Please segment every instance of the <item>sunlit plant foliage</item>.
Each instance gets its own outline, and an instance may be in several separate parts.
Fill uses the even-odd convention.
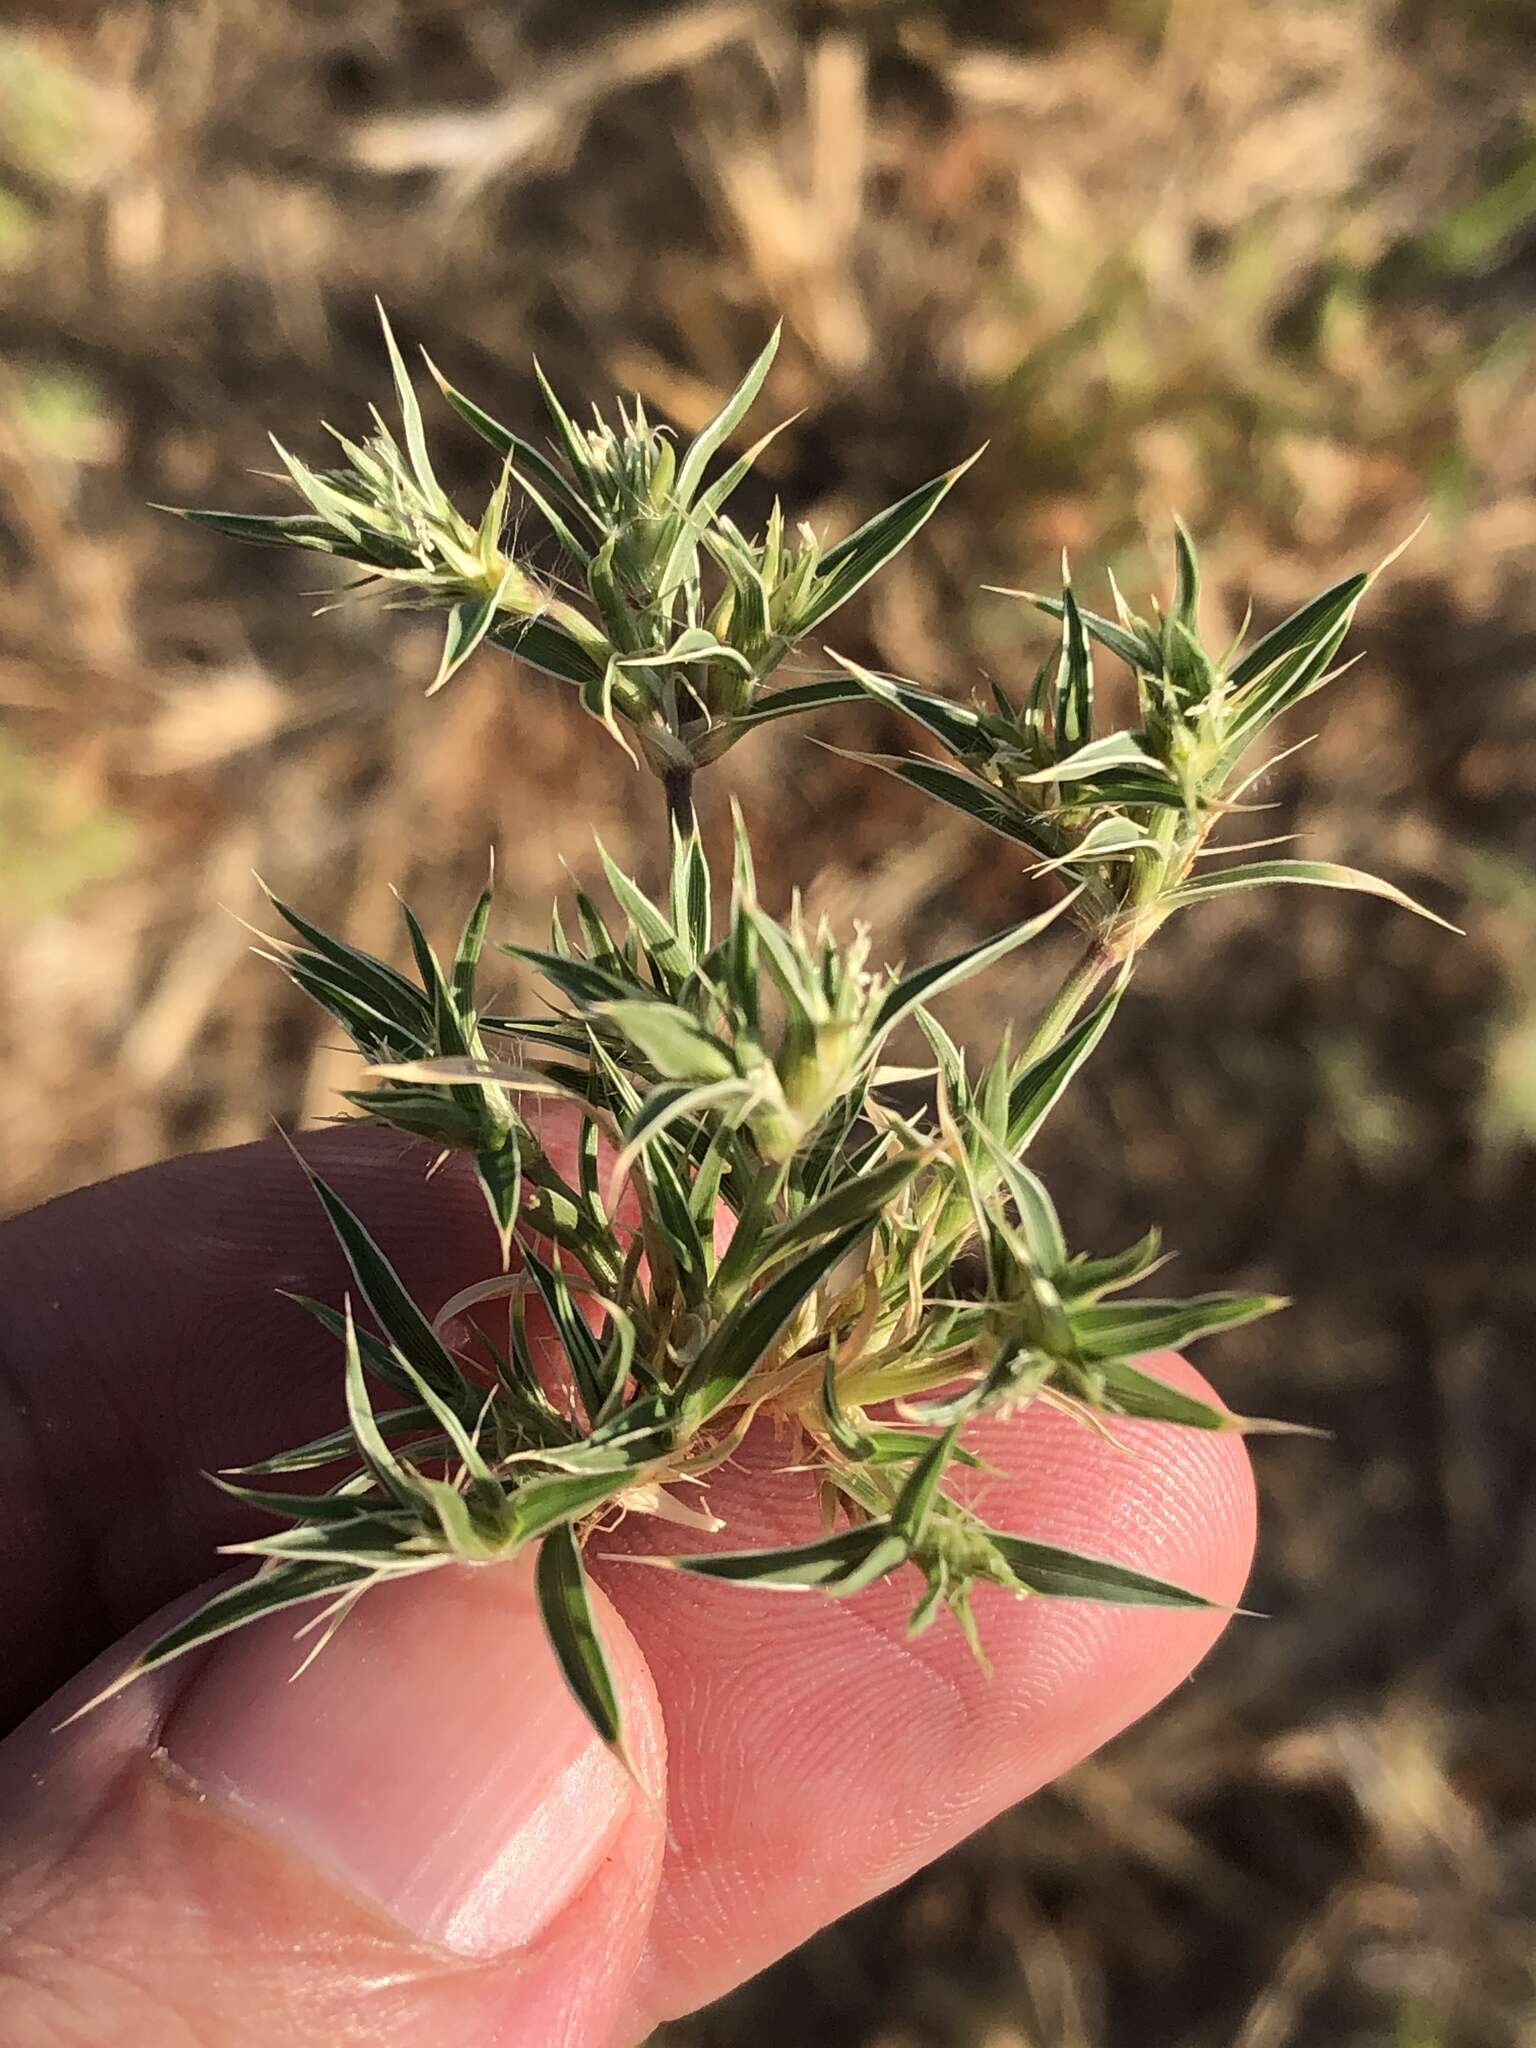
[[[1291,857],[1204,866],[1212,837],[1269,757],[1257,748],[1278,718],[1329,683],[1369,575],[1349,576],[1252,643],[1212,652],[1201,637],[1197,552],[1180,527],[1167,609],[1090,611],[1071,585],[1029,601],[1052,620],[1051,644],[1028,695],[961,702],[824,651],[830,619],[933,515],[965,465],[932,480],[830,547],[774,505],[761,532],[743,530],[729,505],[765,441],[729,452],[774,359],[775,336],[714,420],[685,448],[635,406],[581,425],[539,377],[553,432],[545,449],[505,428],[433,369],[446,401],[499,457],[499,477],[478,517],[463,516],[437,481],[412,380],[386,324],[401,434],[378,414],[322,468],[277,449],[303,509],[282,516],[199,511],[184,516],[242,539],[336,556],[397,602],[444,614],[437,690],[485,643],[557,679],[660,786],[671,881],[655,901],[604,852],[607,896],[556,909],[546,944],[503,947],[542,977],[547,1006],[527,1017],[484,1012],[478,986],[493,904],[488,886],[443,956],[404,907],[412,975],[329,934],[278,898],[269,955],[346,1030],[367,1065],[347,1099],[357,1117],[469,1156],[500,1236],[501,1267],[430,1317],[335,1190],[310,1175],[355,1281],[348,1302],[304,1304],[336,1335],[343,1359],[347,1426],[222,1482],[282,1526],[233,1550],[259,1566],[145,1651],[138,1672],[269,1611],[315,1604],[319,1642],[372,1585],[453,1562],[484,1566],[530,1551],[553,1652],[595,1727],[622,1753],[623,1729],[588,1589],[585,1551],[620,1516],[705,1529],[712,1548],[635,1560],[744,1584],[850,1597],[891,1572],[911,1575],[914,1631],[946,1609],[976,1643],[971,1588],[1180,1608],[1207,1604],[1193,1591],[984,1522],[966,1502],[973,1425],[1045,1402],[1110,1433],[1123,1416],[1209,1431],[1259,1427],[1151,1377],[1137,1357],[1247,1322],[1278,1305],[1260,1294],[1164,1298],[1136,1291],[1161,1262],[1157,1233],[1106,1257],[1073,1250],[1027,1153],[1037,1130],[1109,1028],[1141,951],[1164,921],[1227,891],[1284,882],[1367,891],[1417,909],[1398,889],[1354,870]],[[1052,905],[945,959],[900,971],[879,966],[870,938],[765,909],[740,814],[731,845],[707,850],[693,810],[694,776],[761,725],[867,697],[905,714],[922,751],[870,762],[1004,838],[1054,889]],[[758,1420],[770,1421],[823,1513],[819,1537],[789,1550],[740,1550],[712,1511],[709,1481]],[[927,1006],[1056,924],[1079,926],[1084,942],[1052,1001],[980,1059],[957,1046]],[[1095,650],[1133,674],[1137,723],[1106,728],[1095,699]],[[582,1135],[558,1163],[539,1136],[551,1100]],[[558,550],[537,567],[515,540],[531,507]]]

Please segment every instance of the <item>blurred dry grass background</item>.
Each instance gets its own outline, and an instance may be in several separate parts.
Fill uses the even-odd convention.
[[[553,0],[41,0],[0,31],[0,1045],[7,1085],[0,1204],[15,1208],[123,1167],[328,1112],[342,1067],[295,996],[244,953],[254,869],[360,941],[392,948],[390,881],[448,922],[499,843],[504,932],[539,923],[565,863],[590,868],[590,826],[653,874],[653,836],[628,767],[549,685],[487,654],[430,707],[431,626],[349,610],[311,621],[302,565],[177,529],[146,501],[260,504],[267,428],[308,447],[307,422],[351,423],[382,384],[371,294],[492,410],[531,428],[530,351],[573,393],[631,387],[684,427],[699,420],[781,309],[789,335],[766,409],[803,415],[774,451],[773,486],[832,531],[990,437],[992,451],[840,640],[867,657],[951,687],[1032,670],[1042,638],[1020,611],[977,587],[1110,563],[1133,593],[1161,576],[1172,507],[1206,539],[1213,609],[1265,619],[1433,519],[1367,612],[1364,660],[1313,745],[1274,780],[1281,828],[1464,909],[1462,943],[1361,901],[1257,897],[1170,931],[1045,1160],[1079,1232],[1106,1244],[1162,1219],[1189,1284],[1274,1285],[1301,1306],[1212,1353],[1219,1383],[1241,1406],[1326,1424],[1336,1441],[1263,1450],[1268,1522],[1255,1605],[1196,1682],[1108,1754],[697,2021],[667,2031],[667,2048],[738,2048],[767,2039],[862,2048],[1497,2048],[1536,2042],[1536,1530],[1531,1326],[1536,1303],[1536,504],[1536,44],[1527,0],[998,0],[556,5]],[[1008,851],[799,738],[744,746],[716,776],[820,902],[873,917],[892,955],[991,927],[1019,887]],[[445,424],[445,470],[477,490],[485,465]]]

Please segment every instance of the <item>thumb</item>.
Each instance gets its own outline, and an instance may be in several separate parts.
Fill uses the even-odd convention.
[[[490,2048],[610,2048],[646,1936],[664,1843],[658,1791],[643,1792],[589,1730],[545,1644],[529,1571],[516,1565],[492,1571],[440,1570],[370,1591],[306,1670],[292,1617],[280,1615],[135,1684],[65,1730],[58,1721],[109,1681],[166,1617],[107,1657],[0,1746],[0,2039],[19,2048],[161,2048],[170,2041],[216,2040],[225,2048],[282,2040],[296,2048],[451,2048],[471,2039]],[[647,1789],[663,1784],[661,1719],[648,1670],[612,1609],[601,1616],[637,1772]]]

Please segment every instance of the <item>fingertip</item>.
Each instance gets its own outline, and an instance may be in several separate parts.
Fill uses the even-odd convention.
[[[1236,1607],[1251,1571],[1258,1535],[1258,1494],[1252,1458],[1244,1435],[1234,1416],[1232,1428],[1216,1431],[1149,1423],[1131,1425],[1131,1440],[1144,1455],[1157,1460],[1167,1480],[1168,1513],[1160,1537],[1171,1564],[1183,1570],[1166,1574],[1226,1608]],[[1137,1362],[1145,1371],[1229,1416],[1233,1412],[1218,1391],[1182,1354],[1169,1351],[1145,1356]]]
[[[281,1617],[220,1644],[166,1725],[162,1752],[200,1791],[380,1907],[410,1938],[468,1957],[493,1957],[532,1946],[581,1893],[633,1820],[645,1786],[660,1787],[660,1718],[645,1662],[615,1615],[605,1613],[608,1655],[638,1782],[596,1734],[562,1678],[543,1628],[527,1561],[503,1567],[441,1569],[369,1591],[313,1661]]]
[[[345,2048],[382,2039],[481,2040],[489,2048],[543,2048],[549,2040],[606,2040],[630,2000],[664,1854],[664,1733],[651,1676],[632,1637],[598,1595],[598,1609],[638,1784],[589,1728],[555,1668],[525,1565],[432,1572],[371,1591],[308,1667],[295,1615],[275,1616],[151,1677],[59,1735],[48,1708],[30,1724],[12,1787],[25,1825],[7,1834],[0,1879],[0,2036],[21,2039],[36,2013],[69,1999],[90,2038],[159,2040],[184,2030],[240,2048],[281,2035],[296,2048]],[[121,1997],[132,1977],[131,2020]]]
[[[973,1499],[987,1520],[1014,1533],[1111,1560],[1190,1588],[1217,1604],[1196,1611],[1019,1596],[981,1585],[974,1602],[988,1669],[946,1616],[915,1643],[906,1634],[915,1588],[899,1574],[844,1604],[644,1573],[610,1579],[656,1670],[668,1712],[679,1853],[669,1865],[656,1918],[644,2016],[654,2022],[720,1992],[829,1919],[892,1884],[1061,1773],[1149,1711],[1192,1672],[1225,1628],[1251,1566],[1256,1524],[1253,1476],[1241,1434],[1116,1420],[1107,1434],[1039,1403],[1011,1421],[989,1423]],[[715,1489],[737,1542],[803,1539],[815,1521],[801,1481],[770,1465],[763,1447]],[[1143,1359],[1143,1367],[1207,1401],[1212,1390],[1182,1358]]]
[[[1106,1557],[1201,1595],[1221,1614],[1170,1616],[1163,1610],[1109,1609],[1151,1632],[1162,1619],[1187,1621],[1214,1632],[1240,1597],[1251,1567],[1257,1538],[1257,1496],[1251,1459],[1240,1428],[1212,1429],[1123,1417],[1081,1417],[1038,1405],[1017,1422],[988,1426],[990,1475],[973,1490],[977,1509],[998,1525],[1095,1556]],[[1205,1377],[1182,1356],[1167,1351],[1137,1361],[1143,1370],[1227,1415],[1231,1412]]]

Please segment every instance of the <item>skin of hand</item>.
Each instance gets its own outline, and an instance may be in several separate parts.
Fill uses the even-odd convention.
[[[215,1546],[269,1528],[205,1478],[335,1426],[341,1415],[336,1344],[279,1289],[340,1303],[349,1281],[302,1173],[281,1145],[268,1144],[179,1160],[69,1195],[0,1227],[0,1615],[0,2037],[11,2048],[244,2048],[280,2039],[294,2048],[631,2048],[656,2024],[717,1996],[837,1916],[900,1880],[1141,1716],[1190,1672],[1220,1632],[1224,1616],[976,1595],[989,1674],[947,1620],[908,1643],[909,1589],[898,1576],[847,1602],[699,1582],[625,1563],[622,1551],[676,1550],[707,1539],[635,1519],[591,1545],[640,1788],[590,1736],[545,1647],[525,1566],[436,1571],[368,1593],[306,1670],[296,1633],[309,1609],[278,1616],[168,1666],[59,1730],[208,1579]],[[992,1521],[1117,1559],[1234,1603],[1252,1560],[1255,1498],[1241,1437],[1123,1422],[1114,1442],[1038,1407],[991,1433],[981,1499]],[[303,1141],[429,1311],[499,1263],[477,1190],[450,1166],[424,1186],[425,1151],[375,1132],[335,1131]],[[814,1509],[785,1445],[764,1428],[709,1489],[733,1547],[815,1534]],[[1211,1398],[1193,1369],[1169,1355],[1151,1368]]]

